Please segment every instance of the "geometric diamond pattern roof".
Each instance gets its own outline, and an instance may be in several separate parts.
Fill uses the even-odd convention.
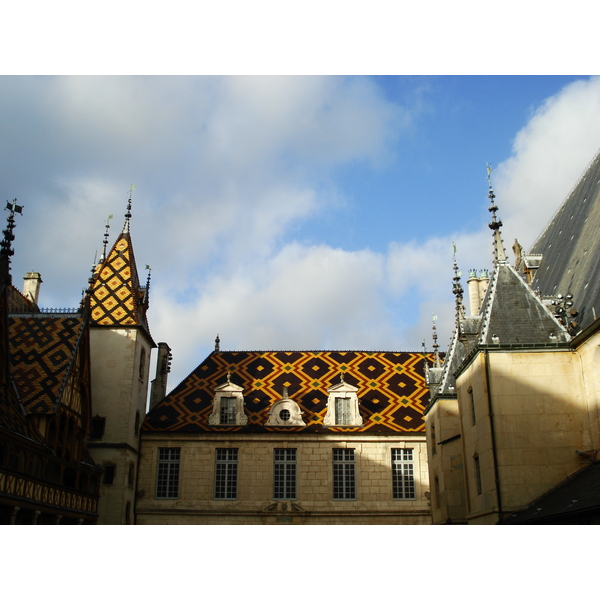
[[[430,396],[424,380],[424,357],[422,353],[401,352],[329,351],[253,351],[249,352],[213,352],[161,402],[148,414],[143,426],[143,431],[225,433],[233,431],[246,432],[292,431],[296,434],[317,433],[331,434],[366,433],[375,435],[424,432],[423,414]],[[364,424],[359,427],[324,427],[323,422],[327,409],[328,388],[340,382],[340,373],[344,373],[344,381],[358,388],[359,408]],[[244,402],[248,423],[244,426],[212,426],[207,422],[212,410],[215,387],[227,381],[227,372],[231,372],[231,382],[243,387]],[[271,405],[282,398],[285,386],[290,398],[300,405],[306,427],[274,427],[265,425]]]
[[[90,297],[91,320],[92,324],[111,326],[121,326],[144,325],[147,330],[145,314],[147,306],[145,299],[145,289],[140,287],[138,275],[129,233],[123,232],[117,239],[106,260],[100,263],[94,276]]]
[[[9,318],[11,372],[22,402],[28,414],[52,414],[61,398],[62,391],[83,330],[84,318],[71,316],[67,317],[48,316],[38,317],[20,317],[14,316]]]

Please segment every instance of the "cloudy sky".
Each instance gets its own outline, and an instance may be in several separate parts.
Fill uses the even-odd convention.
[[[453,325],[452,243],[456,242],[458,263],[463,271],[492,267],[485,163],[490,162],[507,250],[516,237],[525,248],[530,246],[600,147],[600,79],[574,76],[230,77],[18,77],[0,76],[0,190],[5,200],[18,199],[25,209],[17,219],[13,279],[18,288],[26,270],[42,273],[41,307],[77,306],[96,253],[101,251],[105,219],[112,213],[110,244],[122,228],[130,184],[135,184],[131,230],[141,278],[146,264],[152,265],[150,324],[155,341],[167,341],[174,356],[169,388],[173,387],[211,352],[217,332],[223,349],[303,349],[420,350],[423,340],[431,348],[431,318],[435,312],[442,346],[448,342]]]

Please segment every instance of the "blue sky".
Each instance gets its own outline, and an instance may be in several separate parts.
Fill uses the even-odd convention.
[[[26,208],[17,222],[13,276],[18,287],[26,270],[39,270],[43,279],[40,304],[48,308],[77,305],[96,252],[100,251],[106,216],[113,213],[110,243],[121,229],[130,184],[134,183],[132,232],[138,267],[152,266],[150,325],[155,341],[167,341],[173,350],[172,388],[207,356],[219,332],[223,349],[325,349],[420,350],[423,341],[431,345],[431,317],[435,312],[443,348],[450,337],[453,323],[452,242],[456,242],[461,270],[492,267],[485,163],[490,161],[507,249],[515,237],[528,248],[600,147],[600,79],[572,76],[228,77],[125,77],[0,77],[0,189],[6,200],[16,197]]]

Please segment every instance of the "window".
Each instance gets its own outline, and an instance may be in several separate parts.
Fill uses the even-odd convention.
[[[145,370],[146,362],[146,352],[144,348],[141,349],[139,368],[139,380],[144,381]]]
[[[340,378],[341,382],[328,388],[328,397],[327,412],[324,418],[323,422],[325,426],[349,426],[358,427],[364,423],[359,411],[358,388],[344,381],[344,376],[342,372]]]
[[[431,451],[432,455],[436,454],[437,450],[435,424],[432,423],[430,430],[431,442]]]
[[[93,439],[101,439],[104,435],[106,420],[106,418],[98,416],[92,418],[91,428],[91,432],[90,437]]]
[[[180,448],[158,448],[158,455],[157,476],[156,493],[156,498],[178,498],[178,490],[180,466]]]
[[[335,397],[335,416],[336,424],[341,425],[347,425],[351,424],[350,402],[350,398],[340,397]]]
[[[139,435],[140,421],[140,415],[139,411],[136,411],[136,414],[134,424],[134,435],[137,436]]]
[[[104,464],[104,471],[102,483],[105,485],[113,485],[116,472],[116,464]]]
[[[476,487],[477,495],[482,494],[482,485],[479,456],[476,453],[474,456],[475,477],[476,483]]]
[[[476,418],[475,407],[474,396],[472,386],[468,391],[469,396],[470,400],[471,415],[472,421],[472,425],[476,425]]]
[[[135,466],[133,462],[129,462],[128,473],[128,484],[129,488],[134,486],[135,478]]]
[[[305,427],[306,425],[302,418],[303,413],[297,403],[289,397],[287,386],[284,386],[282,399],[274,403],[270,409],[266,424],[267,426],[284,427],[282,426]]]
[[[333,449],[333,499],[356,499],[355,471],[355,466],[354,449]]]
[[[214,389],[215,393],[213,404],[213,409],[209,417],[208,422],[210,426],[219,425],[247,425],[248,418],[244,411],[244,405],[243,388],[231,382],[231,373],[228,373],[226,382],[218,386]]]
[[[413,452],[413,448],[403,448],[399,449],[392,449],[392,472],[393,494],[393,499],[415,499],[415,493],[414,468]]]
[[[296,499],[296,449],[274,449],[274,499],[283,500],[289,500]]]
[[[238,448],[232,448],[222,449],[216,448],[216,455],[215,480],[215,499],[237,499],[237,482],[238,460]]]
[[[222,397],[220,404],[220,424],[236,424],[236,398],[232,397]]]

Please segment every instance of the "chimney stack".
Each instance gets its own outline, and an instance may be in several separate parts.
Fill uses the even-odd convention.
[[[159,342],[156,369],[156,378],[151,382],[150,411],[166,396],[168,374],[170,371],[171,357],[172,359],[171,350],[167,343],[163,342]]]
[[[38,302],[40,286],[42,282],[41,275],[36,272],[29,272],[24,276],[23,295],[37,305]]]

